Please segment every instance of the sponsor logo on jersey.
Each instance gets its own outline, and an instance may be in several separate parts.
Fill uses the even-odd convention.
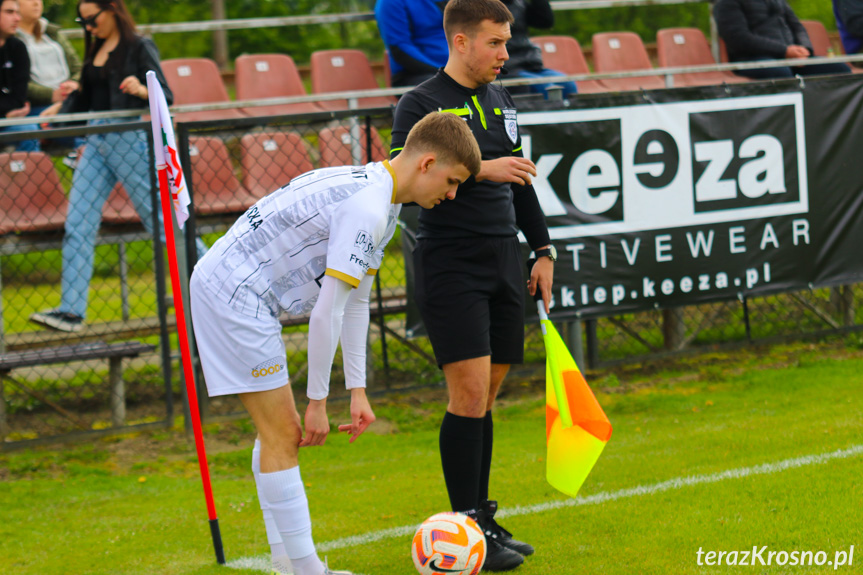
[[[373,237],[371,233],[362,230],[358,232],[355,241],[354,246],[360,248],[363,255],[370,256],[374,253],[375,246]]]
[[[264,377],[278,373],[286,368],[282,358],[278,357],[275,357],[259,364],[252,369],[251,374],[254,378]]]

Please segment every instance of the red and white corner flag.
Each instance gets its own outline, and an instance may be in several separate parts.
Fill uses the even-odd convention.
[[[179,345],[189,407],[213,544],[218,564],[225,564],[224,552],[211,484],[200,418],[189,340],[188,341],[183,298],[177,259],[173,225],[170,220],[171,204],[179,227],[182,228],[189,215],[190,198],[179,160],[170,115],[164,94],[154,71],[148,71],[146,75],[154,142],[154,153],[160,191],[160,195],[171,278]],[[168,201],[169,194],[172,201]]]
[[[166,99],[161,86],[154,71],[150,71],[146,74],[151,114],[151,119],[154,141],[154,152],[157,171],[166,168],[175,215],[179,229],[183,229],[184,224],[189,217],[188,207],[191,202],[179,159],[170,115]]]

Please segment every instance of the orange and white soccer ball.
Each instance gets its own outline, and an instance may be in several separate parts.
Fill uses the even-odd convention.
[[[431,516],[420,525],[412,540],[411,551],[413,562],[420,574],[425,575],[477,575],[483,566],[487,552],[486,541],[482,531],[474,520],[464,514],[451,512],[444,512]]]

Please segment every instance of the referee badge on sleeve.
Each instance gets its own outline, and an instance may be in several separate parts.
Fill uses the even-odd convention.
[[[516,144],[518,140],[518,129],[517,118],[515,109],[503,109],[504,123],[506,133],[513,144]]]

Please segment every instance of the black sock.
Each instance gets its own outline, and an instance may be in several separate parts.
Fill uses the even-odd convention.
[[[483,433],[484,419],[458,416],[446,411],[441,427],[439,444],[444,477],[451,505],[453,511],[467,511],[476,509],[479,493],[481,461],[483,450]]]
[[[492,411],[487,411],[483,420],[483,443],[480,476],[478,505],[488,500],[491,460],[492,462],[493,429]]]

